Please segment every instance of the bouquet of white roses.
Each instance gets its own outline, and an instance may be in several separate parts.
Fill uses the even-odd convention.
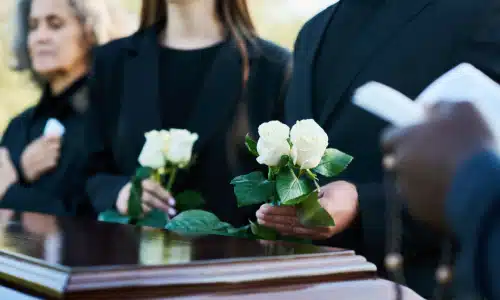
[[[296,206],[299,220],[304,226],[335,226],[334,220],[320,205],[318,197],[320,190],[318,175],[326,177],[334,177],[343,171],[354,158],[336,149],[328,148],[328,135],[313,119],[298,121],[291,129],[286,125],[278,121],[273,121],[260,125],[258,129],[259,137],[257,143],[247,135],[246,144],[249,151],[256,156],[259,163],[268,166],[268,173],[266,178],[262,172],[255,172],[234,178],[232,182],[239,207],[265,203],[269,203],[276,206],[283,205]],[[269,229],[251,223],[252,232],[258,236],[265,232],[269,235]]]
[[[171,192],[179,169],[187,169],[193,162],[192,152],[194,144],[198,140],[198,135],[182,129],[159,130],[155,130],[145,133],[146,140],[138,159],[140,166],[131,180],[131,189],[128,204],[128,215],[124,216],[113,210],[102,213],[99,217],[100,221],[114,222],[164,228],[169,221],[168,217],[165,213],[155,209],[145,215],[142,209],[141,194],[142,196],[142,181],[146,179],[151,179],[161,184],[167,191]],[[185,191],[176,195],[175,194],[177,210],[182,211],[200,208],[205,203],[198,193],[191,191]]]

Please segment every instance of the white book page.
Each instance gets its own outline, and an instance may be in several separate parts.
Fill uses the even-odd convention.
[[[445,74],[439,78],[426,88],[417,98],[415,102],[424,105],[432,105],[439,101],[448,101],[452,102],[467,101],[473,103],[483,116],[495,136],[500,138],[500,86],[494,81],[476,68],[469,64],[463,63]]]
[[[406,126],[419,123],[425,120],[425,107],[441,101],[450,101],[455,102],[468,101],[474,104],[481,113],[495,136],[500,142],[500,86],[495,82],[470,64],[463,63],[444,74],[430,85],[413,101],[399,92],[381,83],[371,82],[364,85],[355,92],[353,99],[354,104],[386,121],[395,126]]]
[[[399,92],[387,86],[377,82],[369,82],[358,89],[353,96],[353,103],[358,106],[373,114],[395,126],[408,126],[416,123],[421,122],[425,119],[425,112],[423,106],[422,106]]]

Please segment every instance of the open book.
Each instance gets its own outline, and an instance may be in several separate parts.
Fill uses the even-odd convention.
[[[371,113],[385,120],[395,126],[406,126],[419,123],[425,120],[425,107],[440,101],[450,101],[454,102],[467,101],[473,103],[480,112],[496,137],[500,142],[500,85],[471,65],[466,63],[462,63],[440,77],[427,87],[414,101],[397,91],[387,86],[377,82],[369,82],[358,89],[354,94],[353,103]]]

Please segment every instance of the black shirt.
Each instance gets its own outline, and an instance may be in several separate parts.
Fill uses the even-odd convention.
[[[190,115],[196,106],[206,78],[212,68],[219,51],[228,42],[223,42],[206,48],[191,50],[183,50],[161,47],[160,52],[160,93],[162,125],[164,129],[177,128],[187,128]],[[254,213],[255,207],[250,213],[248,208],[237,208],[233,190],[229,183],[235,176],[232,167],[228,160],[229,153],[236,150],[226,147],[229,142],[227,134],[234,125],[232,119],[227,119],[223,128],[227,128],[225,133],[214,135],[211,141],[197,156],[195,165],[188,170],[179,173],[174,188],[174,192],[179,192],[185,190],[198,190],[206,201],[205,209],[214,213],[222,220],[229,222],[236,226],[248,225],[248,220]],[[218,107],[220,102],[218,98],[213,97],[213,106]],[[243,99],[234,98],[235,103]]]
[[[333,75],[340,73],[331,71],[333,69],[343,69],[345,64],[350,62],[344,59],[347,51],[352,51],[352,46],[366,27],[370,25],[370,21],[376,14],[381,6],[386,2],[382,0],[377,1],[373,0],[368,1],[362,0],[344,0],[339,2],[336,10],[325,33],[322,41],[314,64],[313,83],[313,98],[314,116],[316,120],[321,115],[324,105],[328,100],[331,91],[339,88],[336,84],[339,80]],[[333,74],[330,76],[317,76],[317,74]],[[355,14],[351,13],[356,10]],[[356,14],[355,18],[351,17]],[[342,43],[337,42],[342,40]]]
[[[32,211],[60,215],[94,215],[85,195],[85,170],[87,158],[85,151],[83,136],[84,126],[84,113],[86,109],[86,77],[82,77],[57,96],[52,94],[50,88],[46,87],[43,92],[40,102],[34,107],[28,109],[13,119],[2,137],[1,146],[8,149],[12,160],[18,172],[20,180],[9,188],[0,203],[1,208],[12,209],[20,211]],[[55,118],[62,123],[65,129],[57,167],[52,171],[45,173],[36,182],[28,183],[23,178],[23,172],[20,166],[21,157],[26,147],[42,135],[47,122],[50,118]]]
[[[201,90],[202,90],[206,75],[211,67],[219,49],[225,43],[220,43],[205,48],[190,50],[182,50],[164,47],[160,47],[160,72],[159,83],[162,118],[162,124],[165,129],[174,128],[185,128],[193,107],[195,106]]]

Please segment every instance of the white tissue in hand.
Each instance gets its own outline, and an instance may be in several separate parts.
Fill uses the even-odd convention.
[[[60,136],[64,135],[65,131],[65,127],[64,126],[61,122],[56,119],[52,118],[50,118],[47,122],[45,126],[44,132],[44,136],[50,135],[53,136]]]

